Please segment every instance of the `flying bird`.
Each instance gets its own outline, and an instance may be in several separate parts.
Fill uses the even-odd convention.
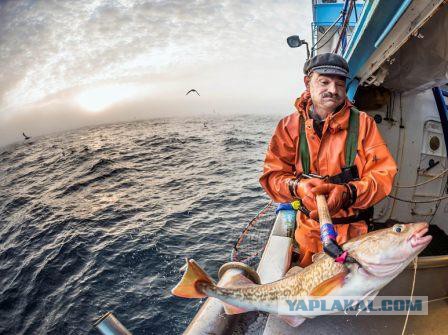
[[[28,137],[23,131],[22,135],[24,136],[25,140],[26,140],[30,139],[29,135]]]
[[[195,92],[199,97],[200,95],[197,91],[196,89],[192,89],[190,90],[185,94],[187,95],[192,92]]]

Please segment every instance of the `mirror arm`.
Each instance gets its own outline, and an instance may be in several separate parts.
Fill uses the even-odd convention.
[[[301,43],[306,45],[307,53],[307,59],[311,58],[310,57],[310,52],[308,43],[304,40],[301,41]]]

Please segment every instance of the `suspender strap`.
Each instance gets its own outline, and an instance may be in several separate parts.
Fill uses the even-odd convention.
[[[350,167],[354,165],[354,161],[357,153],[357,149],[359,128],[359,110],[351,106],[349,120],[348,134],[345,145],[345,161],[346,167]],[[302,165],[303,173],[308,174],[310,173],[310,157],[307,139],[305,129],[305,120],[301,114],[299,119],[300,125],[300,134],[299,143],[300,157]]]
[[[358,214],[346,217],[338,218],[332,218],[333,224],[348,224],[361,221],[365,221],[368,225],[373,217],[374,207],[373,209],[373,206],[361,211],[360,210]]]
[[[349,126],[348,131],[348,135],[345,146],[345,155],[346,167],[349,167],[353,165],[357,153],[357,149],[359,124],[359,112],[360,111],[353,107],[350,109]]]
[[[333,183],[339,183],[344,184],[348,182],[359,178],[357,168],[354,164],[354,161],[357,154],[357,150],[359,127],[359,116],[360,112],[355,107],[351,107],[349,119],[348,133],[345,145],[345,166],[340,174],[329,177],[329,181]],[[310,173],[310,157],[308,144],[305,129],[305,120],[301,114],[299,119],[300,125],[300,132],[299,143],[300,157],[302,165],[303,173],[308,174]],[[333,224],[349,224],[355,222],[364,221],[368,224],[373,216],[373,207],[369,208],[358,213],[358,214],[343,218],[333,218]]]
[[[305,121],[302,115],[301,115],[299,120],[300,124],[300,137],[299,141],[300,149],[300,157],[302,165],[303,173],[308,174],[310,173],[310,157],[307,139],[306,137],[305,126]]]

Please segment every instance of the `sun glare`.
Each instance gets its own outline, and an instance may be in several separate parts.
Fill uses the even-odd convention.
[[[103,110],[113,105],[114,104],[130,98],[136,96],[141,90],[140,88],[134,85],[110,85],[106,86],[90,89],[80,93],[76,98],[77,103],[84,109],[91,112],[98,112]]]

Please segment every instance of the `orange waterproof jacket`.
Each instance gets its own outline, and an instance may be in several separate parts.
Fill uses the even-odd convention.
[[[351,103],[347,99],[342,109],[327,117],[322,130],[322,139],[317,135],[313,127],[313,121],[309,116],[308,112],[312,102],[307,90],[295,103],[298,112],[294,112],[281,120],[278,125],[272,138],[265,158],[264,171],[260,179],[261,186],[275,202],[290,202],[295,200],[289,189],[288,182],[303,172],[299,155],[299,116],[303,115],[305,122],[305,130],[309,148],[310,158],[310,172],[323,176],[339,174],[345,165],[345,143],[348,133],[348,128]],[[345,217],[357,214],[358,210],[366,209],[377,203],[390,193],[397,170],[397,166],[377,128],[375,121],[364,112],[360,112],[357,154],[354,162],[359,172],[360,180],[351,182],[357,188],[357,200],[347,211],[342,209],[332,217]],[[312,254],[322,251],[319,224],[301,212],[297,212],[297,228],[295,232],[295,238],[299,244],[301,257],[301,266],[310,265]],[[349,239],[367,232],[367,226],[365,221],[355,223],[335,225],[335,229],[338,234],[337,241],[341,245]]]

